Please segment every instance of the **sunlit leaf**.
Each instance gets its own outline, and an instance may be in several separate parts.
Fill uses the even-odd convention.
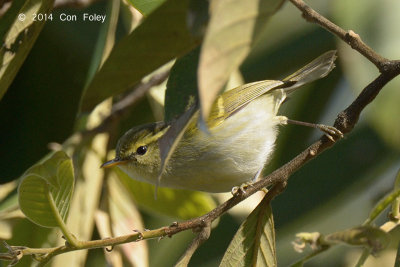
[[[141,216],[128,192],[120,181],[115,173],[111,173],[107,181],[107,186],[109,193],[109,206],[113,235],[116,236],[120,236],[130,234],[135,230],[140,231],[144,231],[144,227]],[[140,242],[133,242],[121,245],[122,251],[129,262],[134,266],[148,266],[149,264],[147,243],[145,240]]]
[[[56,227],[60,225],[60,220],[65,221],[68,211],[73,190],[74,182],[74,178],[72,162],[64,152],[58,151],[52,155],[49,159],[42,163],[37,164],[30,168],[24,175],[18,189],[19,195],[19,204],[21,209],[27,217],[35,223],[45,227]]]
[[[99,234],[102,239],[113,237],[110,224],[110,218],[109,214],[105,211],[99,210],[97,210],[95,214],[95,219],[97,230]],[[109,251],[108,248],[104,248],[104,255],[108,265],[115,267],[122,267],[123,265],[122,255],[120,251],[118,250],[112,249],[112,251]]]
[[[2,39],[2,45],[0,49],[0,99],[3,97],[28,54],[36,40],[44,25],[46,20],[34,19],[34,15],[37,14],[49,15],[53,6],[54,0],[26,0],[21,7],[19,0],[11,6],[11,12],[15,15],[13,21],[5,20],[1,20],[0,29],[2,33],[7,28],[9,29]]]
[[[12,225],[13,225],[11,221],[9,220],[4,220],[0,213],[0,239],[2,240],[6,240],[11,238],[12,236]]]
[[[257,207],[242,224],[231,242],[224,256],[220,265],[221,267],[230,266],[277,266],[275,243],[275,234],[272,210],[269,204],[269,200],[265,197]]]
[[[11,181],[0,186],[0,219],[2,219],[2,213],[6,213],[11,209],[18,207],[18,199],[17,192],[13,191],[17,188],[18,184],[17,181]]]
[[[3,204],[3,200],[8,196],[16,189],[17,185],[18,185],[16,181],[13,181],[3,184],[2,185],[0,188],[0,211],[1,209],[1,205]]]
[[[219,0],[213,0],[210,5],[210,10],[211,18],[209,22],[201,52],[198,74],[199,80],[199,92],[201,107],[201,113],[203,118],[207,118],[216,97],[228,79],[232,71],[238,68],[251,49],[265,25],[267,20],[277,11],[284,1],[282,0],[249,0],[245,1]]]
[[[130,4],[128,0],[126,0],[121,2],[121,15],[122,21],[125,27],[129,33],[133,31],[144,18],[143,14],[139,12],[139,11]]]
[[[216,204],[210,195],[202,192],[182,190],[178,190],[167,188],[158,188],[157,199],[154,198],[155,187],[152,185],[134,180],[117,168],[113,169],[115,170],[121,182],[124,184],[130,195],[138,205],[144,209],[157,214],[168,216],[173,218],[186,219],[197,217],[206,213],[215,208]]]
[[[149,15],[147,19],[130,34],[124,38],[115,46],[110,55],[85,91],[81,106],[82,111],[90,111],[93,107],[106,98],[120,93],[134,85],[147,75],[172,59],[180,56],[191,50],[200,41],[192,36],[187,27],[187,14],[188,0],[169,0]]]
[[[167,0],[128,0],[130,3],[131,4],[145,16],[148,16],[149,14]]]

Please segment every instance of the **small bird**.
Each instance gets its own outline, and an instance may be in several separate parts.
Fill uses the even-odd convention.
[[[336,51],[328,51],[293,74],[282,80],[266,80],[246,84],[222,93],[215,101],[206,123],[208,131],[199,129],[197,122],[200,115],[197,110],[168,162],[162,175],[162,180],[158,181],[161,164],[159,140],[167,131],[171,124],[164,122],[158,122],[137,126],[126,132],[118,141],[115,158],[103,164],[102,167],[118,166],[133,179],[165,187],[212,192],[227,192],[236,187],[256,179],[269,159],[273,151],[276,138],[278,133],[276,126],[291,123],[315,127],[325,132],[328,137],[342,137],[342,133],[334,127],[294,121],[282,116],[277,115],[279,107],[285,100],[286,96],[302,85],[326,76],[334,67],[334,62],[336,58]]]

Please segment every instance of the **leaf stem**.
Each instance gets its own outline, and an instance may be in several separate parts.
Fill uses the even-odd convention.
[[[368,225],[372,223],[391,203],[392,205],[392,217],[397,219],[396,215],[398,215],[399,211],[398,212],[398,207],[400,192],[400,188],[397,188],[397,191],[396,189],[389,194],[387,195],[378,202],[373,209],[370,214],[366,221],[362,224],[364,225]],[[397,214],[395,214],[395,208],[397,202]]]
[[[82,242],[77,239],[69,230],[60,214],[52,196],[49,186],[47,186],[47,197],[50,204],[51,209],[60,228],[65,238],[70,245],[75,248],[79,248],[82,244]]]
[[[331,247],[327,245],[321,247],[317,250],[313,251],[309,254],[307,255],[303,258],[291,265],[291,267],[294,267],[303,266],[305,262],[309,261],[311,259],[316,256],[317,256],[325,251]]]

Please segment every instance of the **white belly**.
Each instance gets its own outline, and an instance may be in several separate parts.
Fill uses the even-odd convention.
[[[184,137],[178,146],[161,181],[161,186],[198,190],[210,192],[223,192],[230,191],[234,186],[238,186],[253,179],[258,171],[263,168],[273,150],[276,138],[279,121],[276,117],[277,111],[285,96],[282,90],[276,90],[274,94],[267,94],[253,101],[219,125],[210,129],[210,134],[200,131],[194,136],[190,138]],[[185,155],[185,161],[174,160],[175,154]]]

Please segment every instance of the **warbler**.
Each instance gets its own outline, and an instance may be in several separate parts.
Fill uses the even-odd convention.
[[[286,117],[277,115],[278,110],[287,96],[300,86],[326,76],[334,67],[334,62],[336,58],[336,51],[328,51],[293,74],[282,80],[266,80],[246,84],[222,93],[215,101],[209,116],[206,122],[208,131],[200,130],[197,123],[199,116],[198,110],[194,116],[194,120],[188,125],[168,162],[162,175],[162,179],[158,181],[161,165],[159,140],[170,127],[170,123],[158,122],[137,126],[126,132],[118,141],[115,158],[103,164],[102,167],[118,166],[133,179],[158,185],[162,187],[167,187],[212,192],[224,192],[231,191],[233,187],[239,186],[256,179],[271,156],[277,135],[277,126],[282,124],[293,123],[306,125],[318,128],[327,133],[329,137],[342,135],[340,131],[333,127],[317,124],[310,124],[290,120]]]

